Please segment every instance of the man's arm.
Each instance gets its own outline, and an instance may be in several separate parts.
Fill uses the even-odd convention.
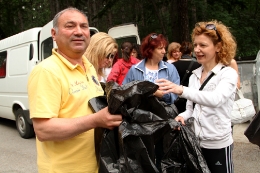
[[[103,109],[96,113],[80,117],[74,118],[34,118],[32,119],[34,128],[37,138],[41,141],[59,141],[68,139],[73,137],[84,132],[97,127],[101,127],[105,128],[112,129],[117,126],[119,126],[122,121],[122,116],[120,115],[112,115],[108,112],[108,108],[107,107]]]

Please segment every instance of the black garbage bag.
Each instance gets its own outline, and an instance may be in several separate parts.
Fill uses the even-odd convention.
[[[95,97],[89,100],[88,105],[89,103],[89,106],[93,112],[97,112],[102,109],[108,106],[107,101],[106,95],[102,96]],[[94,129],[95,146],[95,150],[97,162],[99,162],[99,155],[100,151],[101,143],[105,129],[103,128],[99,128],[99,127]]]
[[[245,131],[244,134],[248,139],[251,143],[258,145],[260,148],[260,111],[258,111],[258,112],[253,118],[249,125]]]
[[[162,167],[163,173],[186,173],[187,169],[195,173],[210,173],[210,171],[205,160],[198,142],[196,137],[191,127],[192,122],[193,124],[194,118],[190,118],[184,123],[187,125],[183,125],[178,122],[175,122],[179,124],[180,130],[176,130],[172,132],[172,137],[170,146],[164,157],[162,161]]]
[[[173,105],[168,105],[154,97],[153,94],[158,88],[156,84],[146,81],[136,81],[120,86],[113,82],[107,82],[106,87],[108,109],[111,114],[120,114],[123,116],[123,120],[120,126],[112,130],[106,129],[103,133],[102,138],[100,143],[95,146],[100,146],[98,155],[99,171],[101,173],[111,172],[126,173],[147,173],[145,172],[154,173],[160,172],[155,166],[154,145],[157,141],[167,137],[171,131],[173,119],[177,116],[177,108]],[[95,135],[95,144],[97,141]]]

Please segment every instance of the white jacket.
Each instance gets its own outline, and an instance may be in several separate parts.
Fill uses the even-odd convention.
[[[181,97],[188,99],[186,106],[186,111],[178,115],[183,117],[186,121],[190,117],[195,117],[194,126],[194,130],[196,135],[199,139],[200,145],[202,148],[217,149],[223,148],[228,146],[232,144],[233,140],[231,130],[231,123],[230,114],[233,107],[236,89],[237,80],[238,76],[236,71],[230,67],[221,68],[225,65],[219,63],[210,71],[216,73],[208,82],[205,86],[202,91],[198,91],[201,85],[200,80],[202,73],[203,68],[202,66],[195,70],[193,72],[189,80],[189,87],[183,87],[184,89]],[[194,110],[193,108],[193,101],[196,103]]]

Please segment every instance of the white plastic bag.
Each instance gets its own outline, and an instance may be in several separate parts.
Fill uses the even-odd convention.
[[[238,100],[235,101],[233,107],[233,109],[231,113],[231,121],[233,125],[236,124],[243,123],[248,121],[252,119],[252,118],[256,113],[252,100],[245,98],[244,97],[242,92],[240,91],[242,90],[237,89],[236,93],[238,96]]]

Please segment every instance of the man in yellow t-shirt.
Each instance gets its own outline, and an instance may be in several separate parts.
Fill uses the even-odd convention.
[[[94,139],[94,128],[100,127],[112,129],[120,124],[122,120],[121,115],[111,115],[108,111],[107,107],[96,113],[92,112],[88,105],[89,98],[90,99],[104,94],[101,86],[98,82],[96,72],[92,64],[83,55],[90,41],[90,35],[87,17],[81,12],[75,8],[68,8],[55,15],[53,22],[53,28],[51,31],[53,39],[57,42],[58,49],[53,49],[52,55],[35,67],[30,76],[28,84],[28,89],[30,109],[30,114],[36,135],[38,173],[94,173],[98,172],[95,154]]]

